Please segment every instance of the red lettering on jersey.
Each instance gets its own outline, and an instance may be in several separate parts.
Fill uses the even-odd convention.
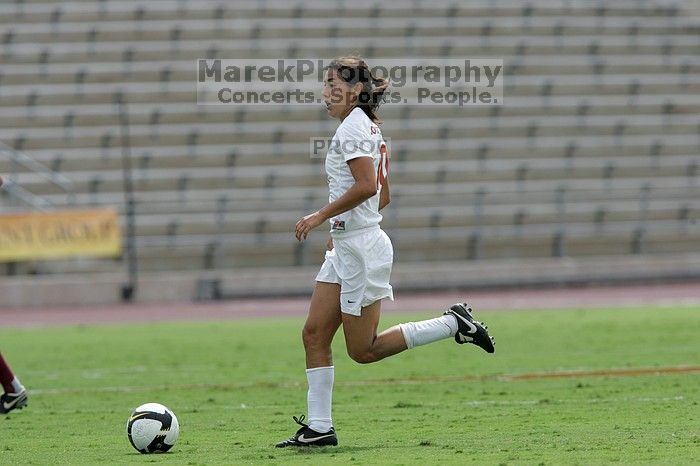
[[[377,175],[377,189],[379,190],[383,186],[388,175],[389,158],[386,143],[382,142],[379,150],[380,154],[380,158]]]

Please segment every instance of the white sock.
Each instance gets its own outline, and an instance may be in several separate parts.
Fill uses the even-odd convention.
[[[17,377],[14,377],[11,383],[14,391],[14,393],[19,393],[23,391],[24,390],[24,386],[22,385]]]
[[[326,367],[311,368],[306,370],[308,385],[307,401],[308,409],[309,427],[316,432],[324,433],[329,431],[332,426],[331,412],[332,400],[332,393],[334,378],[334,366]]]
[[[458,329],[457,321],[455,317],[451,315],[444,315],[437,318],[416,322],[412,322],[400,324],[400,328],[403,334],[408,349],[434,342],[435,341],[447,338],[455,335]]]

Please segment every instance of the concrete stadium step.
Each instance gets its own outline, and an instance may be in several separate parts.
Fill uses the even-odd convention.
[[[131,21],[112,21],[96,24],[89,22],[56,22],[52,31],[47,31],[44,24],[18,22],[13,24],[14,39],[18,42],[30,40],[37,43],[103,41],[125,41],[137,37],[143,40],[196,40],[216,36],[222,39],[230,40],[253,37],[258,38],[287,37],[301,33],[305,37],[342,37],[353,34],[363,33],[368,35],[376,33],[375,21],[368,17],[347,17],[341,22],[334,22],[329,25],[319,23],[317,18],[297,17],[292,25],[287,18],[268,18],[264,21],[235,18],[224,18],[222,13],[221,19],[181,19],[147,20],[148,27],[144,28],[143,22]],[[667,18],[629,17],[609,17],[602,26],[600,20],[595,18],[540,17],[530,18],[526,24],[520,16],[502,17],[497,21],[475,17],[461,17],[457,23],[454,16],[440,17],[407,16],[403,17],[382,17],[381,35],[423,36],[448,30],[455,35],[472,35],[477,34],[497,37],[501,36],[531,34],[549,35],[558,38],[594,34],[598,37],[623,34],[628,37],[631,31],[640,38],[653,34],[678,34],[678,29],[670,25]],[[635,39],[627,39],[634,44]]]
[[[529,61],[531,57],[571,58],[588,59],[614,61],[616,56],[625,54],[640,57],[657,55],[667,56],[672,54],[688,58],[697,53],[697,44],[693,42],[692,36],[641,46],[637,49],[629,43],[607,48],[598,54],[602,42],[591,40],[588,44],[572,45],[565,49],[553,38],[546,38],[548,45],[528,46],[528,42],[504,36],[486,48],[477,35],[471,38],[464,35],[465,41],[454,42],[454,36],[436,36],[424,37],[419,41],[408,41],[403,37],[383,37],[379,43],[374,37],[362,36],[340,38],[330,43],[327,38],[263,39],[253,39],[234,41],[227,44],[225,57],[233,59],[250,58],[251,53],[258,58],[276,59],[287,56],[318,57],[332,57],[344,52],[344,42],[353,42],[355,50],[371,52],[364,55],[403,57],[468,56],[478,56],[486,50],[490,56],[498,56],[513,64]],[[44,63],[71,63],[80,64],[96,59],[109,62],[124,62],[125,70],[134,62],[161,62],[165,60],[193,60],[218,57],[221,52],[221,44],[217,39],[176,42],[168,41],[75,43],[69,42],[48,44],[12,44],[4,58],[7,63],[19,64]],[[525,58],[524,52],[532,53]]]
[[[697,85],[698,79],[693,72],[698,60],[693,54],[675,54],[663,59],[651,54],[634,57],[627,55],[608,55],[593,59],[589,57],[572,61],[572,56],[554,54],[520,57],[507,55],[502,59],[511,66],[505,70],[512,79],[506,82],[506,88],[513,83],[517,83],[517,88],[510,89],[512,94],[517,96],[520,89],[539,95],[540,88],[546,83],[553,91],[550,95],[567,95],[565,91],[575,85],[579,89],[584,85],[588,85],[586,94],[594,95],[611,94],[614,86],[629,86],[631,82],[640,86],[638,94],[643,95],[665,84],[667,93],[679,85],[685,87]],[[41,83],[47,98],[66,95],[88,100],[92,94],[105,94],[119,90],[142,94],[149,91],[155,96],[162,96],[164,90],[176,91],[185,90],[187,85],[191,87],[195,76],[191,73],[196,61],[205,55],[187,60],[179,59],[173,62],[160,59],[137,60],[133,56],[127,61],[119,59],[109,63],[97,63],[89,66],[80,61],[75,64],[35,60],[30,60],[25,64],[7,64],[7,83],[3,90],[7,100],[3,105],[11,105],[11,98],[28,94],[36,87],[35,80]],[[305,91],[312,91],[320,89],[320,81],[315,78],[294,82],[296,87]],[[627,69],[621,65],[634,66],[631,58],[648,61],[644,66],[657,65],[643,73],[636,67]],[[253,81],[249,90],[269,90],[269,86]],[[414,82],[405,82],[401,87],[410,89],[416,87]],[[50,69],[58,72],[58,78],[55,82],[49,73]],[[90,69],[98,66],[102,71],[91,74]],[[620,66],[619,70],[607,69],[608,60],[612,67]],[[630,90],[623,87],[619,94],[627,94]],[[133,103],[143,103],[145,99],[138,97]],[[42,104],[51,104],[52,100],[44,99]],[[601,70],[597,64],[599,60],[604,64]],[[566,66],[569,61],[574,71]],[[186,66],[189,62],[189,75]]]
[[[3,99],[4,105],[11,107],[24,107],[22,113],[29,117],[39,114],[44,106],[73,106],[77,100],[87,105],[103,104],[113,106],[115,95],[123,90],[128,92],[127,100],[133,103],[149,104],[155,108],[165,102],[196,102],[196,93],[191,83],[171,82],[166,81],[155,83],[140,83],[134,82],[101,84],[87,84],[78,89],[72,84],[33,85],[25,86],[7,86]],[[626,97],[630,105],[641,99],[636,97],[636,93],[661,97],[671,100],[668,96],[681,93],[698,94],[700,90],[700,78],[690,77],[686,78],[675,75],[655,75],[654,82],[643,83],[634,78],[622,77],[614,83],[596,85],[591,83],[573,81],[554,86],[544,77],[538,77],[535,81],[514,87],[507,87],[505,91],[507,98],[524,98],[539,99],[545,108],[557,97],[570,98],[578,98],[584,108],[584,115],[592,105],[585,103],[591,98],[605,96],[618,99]],[[308,104],[310,109],[318,110],[317,104]],[[540,110],[537,114],[548,115],[547,111]],[[543,88],[550,94],[542,97]],[[319,89],[315,85],[308,90],[315,91]],[[494,107],[485,107],[492,113]],[[476,111],[487,112],[484,108]],[[683,107],[682,101],[676,105]]]
[[[564,162],[556,165],[545,159],[514,163],[490,164],[489,170],[479,170],[477,161],[412,162],[391,171],[391,179],[398,185],[410,186],[419,183],[471,183],[512,182],[523,191],[531,184],[544,180],[597,180],[601,186],[608,186],[625,179],[636,179],[647,176],[654,177],[656,181],[665,179],[694,178],[698,163],[698,157],[690,156],[659,164],[638,165],[629,159],[594,160],[595,164],[579,160],[571,168]],[[222,188],[261,188],[274,189],[282,187],[322,185],[325,176],[321,167],[315,164],[285,165],[239,167],[229,171],[216,167],[177,169],[150,169],[147,177],[137,176],[134,183],[134,191],[168,190],[183,194],[187,190]],[[123,187],[123,174],[122,169],[70,172],[70,178],[75,192],[121,191]],[[15,182],[35,193],[53,192],[55,187],[46,185],[45,177],[32,173],[18,173]]]
[[[558,183],[548,183],[534,182],[526,187],[504,182],[476,183],[471,184],[459,183],[448,183],[438,186],[434,184],[392,185],[392,208],[386,212],[390,217],[395,210],[406,206],[435,207],[457,205],[468,205],[473,206],[482,205],[486,208],[496,205],[556,203],[565,202],[567,206],[573,203],[628,201],[638,202],[645,197],[656,200],[683,201],[691,201],[697,194],[697,182],[690,180],[677,180],[678,184],[669,183],[659,184],[658,180],[649,178],[632,181],[622,179],[615,183],[603,187],[599,181],[590,180],[582,182],[578,180],[565,181],[560,179]],[[256,201],[247,201],[246,205],[257,206]]]
[[[623,95],[616,98],[573,98],[569,96],[556,96],[545,98],[529,97],[511,98],[506,107],[476,107],[471,109],[468,117],[464,117],[463,110],[453,106],[398,107],[389,105],[382,107],[381,114],[384,120],[398,126],[409,120],[429,118],[433,120],[450,122],[447,118],[459,117],[487,121],[490,127],[495,128],[508,121],[504,118],[527,117],[535,120],[566,116],[574,117],[579,125],[584,125],[596,116],[618,117],[620,121],[641,116],[670,120],[674,115],[685,115],[700,112],[700,96],[662,95],[656,96],[646,96],[637,101]],[[268,106],[255,106],[233,111],[229,106],[196,106],[180,103],[134,104],[129,106],[129,121],[131,125],[147,125],[155,135],[166,125],[188,123],[220,123],[236,124],[254,122],[265,122],[274,125],[290,120],[314,123],[328,119],[325,109],[314,106],[287,106],[279,109]],[[36,128],[43,127],[70,128],[112,125],[117,127],[120,123],[118,112],[114,105],[77,105],[68,106],[0,107],[0,124],[7,128]]]
[[[451,51],[474,52],[479,46],[484,52],[513,55],[524,49],[529,53],[537,55],[609,55],[629,53],[640,54],[668,54],[671,50],[678,54],[692,54],[697,52],[698,45],[693,34],[678,33],[664,36],[662,41],[658,36],[638,36],[633,40],[626,34],[606,36],[603,42],[594,29],[588,34],[555,36],[551,34],[541,35],[529,33],[525,39],[520,35],[490,35],[486,37],[481,34],[464,35],[453,31],[449,36],[444,35],[445,29],[437,29],[434,35],[423,35],[418,42],[405,37],[403,29],[396,35],[383,34],[382,40],[373,44],[381,57],[383,51],[392,49],[396,50],[413,51],[420,55],[430,50],[444,50],[446,41],[460,39],[450,44]],[[51,62],[55,63],[75,61],[79,57],[97,54],[104,61],[120,61],[125,50],[133,50],[133,61],[141,61],[157,52],[164,56],[191,56],[198,53],[203,59],[217,42],[224,39],[215,31],[200,39],[181,40],[178,34],[174,41],[172,30],[170,36],[160,40],[146,40],[138,37],[139,33],[118,41],[63,42],[56,38],[50,43],[33,42],[7,44],[5,55],[9,62],[27,63],[27,58],[47,53]],[[253,51],[287,50],[290,44],[298,44],[303,49],[320,51],[329,48],[329,37],[310,37],[302,35],[290,42],[289,35],[270,38],[229,38],[235,43],[229,43],[227,48],[242,51]],[[362,49],[372,44],[367,38],[373,35],[349,28],[345,35],[339,27],[337,37],[331,40],[352,42]],[[371,21],[366,24],[367,31],[376,30]],[[296,41],[303,37],[303,42]]]
[[[647,136],[655,130],[660,134],[687,136],[698,130],[696,118],[692,115],[677,115],[633,116],[600,116],[588,119],[582,128],[580,117],[570,116],[542,117],[501,117],[497,125],[482,118],[460,119],[415,119],[400,121],[387,121],[384,129],[385,135],[399,141],[459,137],[472,139],[493,137],[526,138],[531,146],[535,138],[545,140],[549,137],[582,136],[614,136],[616,146],[624,136],[642,135]],[[160,144],[188,146],[196,146],[200,140],[210,144],[241,144],[257,142],[301,142],[310,143],[310,137],[328,138],[335,131],[336,125],[332,120],[318,120],[314,122],[302,122],[290,121],[273,125],[264,122],[236,123],[191,123],[164,125],[156,128],[150,125],[132,125],[129,130],[131,143],[135,146],[155,146]],[[0,129],[0,140],[13,141],[16,148],[20,143],[23,150],[39,148],[75,148],[100,147],[106,138],[117,138],[120,130],[110,125],[89,127],[39,128],[14,128]]]
[[[688,177],[657,179],[653,177],[631,179],[618,179],[613,183],[598,179],[570,180],[534,180],[526,185],[511,181],[467,183],[462,182],[437,184],[433,183],[404,185],[392,184],[392,206],[425,206],[475,204],[479,198],[484,205],[511,204],[515,200],[534,203],[549,202],[564,194],[566,202],[621,200],[639,200],[646,192],[650,192],[653,199],[693,199],[699,188],[697,179]],[[167,202],[184,206],[190,203],[216,203],[221,199],[236,203],[237,208],[255,211],[269,209],[270,205],[284,205],[294,209],[297,204],[310,211],[326,203],[328,194],[326,185],[316,184],[308,187],[249,188],[243,189],[191,189],[175,193],[171,190],[157,190],[135,193],[136,204],[143,204]],[[121,190],[112,192],[98,190],[91,193],[75,193],[73,207],[105,206],[122,205],[125,198]],[[48,193],[42,195],[56,206],[67,206],[68,196],[64,193]]]
[[[438,228],[459,226],[469,228],[480,226],[507,225],[523,228],[530,225],[552,225],[553,229],[563,224],[593,224],[600,230],[614,228],[615,222],[628,222],[642,218],[646,221],[677,221],[679,228],[685,225],[692,229],[692,223],[700,218],[700,201],[694,200],[673,201],[649,199],[636,201],[568,203],[491,205],[479,207],[467,205],[451,205],[435,206],[430,208],[406,206],[384,211],[385,219],[381,225],[388,230],[411,228]],[[273,210],[258,212],[237,211],[235,204],[219,210],[217,205],[197,212],[183,213],[171,213],[153,212],[145,215],[141,211],[136,217],[136,233],[140,236],[165,236],[246,233],[253,233],[258,236],[270,233],[283,233],[290,234],[296,221],[309,212],[299,205],[281,212],[276,204]]]
[[[235,9],[222,8],[219,1],[203,0],[192,2],[173,0],[169,1],[149,2],[124,0],[119,2],[100,3],[90,2],[72,2],[59,6],[52,2],[31,1],[4,5],[0,17],[8,21],[20,19],[35,22],[52,22],[59,25],[61,21],[110,21],[135,19],[148,20],[180,18],[200,19],[242,17],[254,17],[262,13],[270,17],[291,18],[312,17],[325,18],[339,15],[349,17],[366,15],[368,10],[373,17],[419,16],[424,17],[438,16],[457,17],[520,17],[522,21],[529,22],[535,17],[541,18],[556,17],[568,18],[589,17],[595,20],[598,28],[611,18],[636,16],[643,17],[664,17],[670,22],[683,24],[682,5],[656,5],[652,7],[634,2],[620,2],[602,7],[596,4],[573,4],[562,1],[539,2],[535,5],[512,1],[495,4],[483,1],[457,5],[452,0],[436,0],[429,3],[404,0],[379,4],[374,0],[355,1],[354,8],[347,8],[342,4],[318,1],[291,4],[286,1],[237,1]]]
[[[145,62],[135,61],[125,66],[122,59],[110,62],[100,61],[96,59],[83,63],[52,63],[47,55],[45,60],[38,59],[34,62],[17,64],[4,63],[2,81],[5,85],[32,84],[72,84],[76,86],[95,83],[130,82],[190,81],[192,77],[192,60],[182,60],[177,57]],[[597,57],[588,57],[584,60],[572,61],[568,54],[555,57],[569,66],[565,66],[548,56],[529,55],[525,57],[509,56],[505,62],[510,64],[505,70],[508,75],[546,77],[558,74],[575,75],[588,75],[593,73],[600,78],[601,70],[607,75],[652,74],[668,74],[683,78],[693,71],[693,56],[672,54],[662,57],[655,55],[645,55],[641,64],[638,56],[624,55]],[[9,86],[7,93],[12,94],[14,90]],[[381,59],[377,59],[377,64],[382,64]],[[636,57],[636,61],[629,60]]]
[[[467,227],[509,225],[516,228],[531,225],[551,225],[553,229],[564,224],[592,224],[601,231],[609,227],[613,228],[616,223],[634,221],[643,218],[648,221],[676,221],[679,227],[698,228],[691,225],[700,218],[700,202],[690,200],[678,201],[654,201],[636,202],[579,203],[527,205],[523,204],[499,205],[486,205],[480,208],[460,205],[427,208],[423,207],[403,207],[386,213],[383,225],[389,231],[407,228],[420,228]]]
[[[223,268],[273,265],[275,260],[284,265],[305,264],[322,261],[324,240],[308,247],[316,250],[301,251],[290,233],[288,242],[281,243],[275,248],[264,242],[258,246],[252,244],[240,249],[228,245],[225,239],[221,248],[210,254],[216,254],[217,267]],[[406,234],[395,236],[389,231],[395,245],[395,256],[397,261],[406,262],[432,260],[470,260],[471,237],[466,229],[460,229],[464,234],[447,237],[437,236],[427,230],[420,239],[414,235],[406,242]],[[628,254],[637,246],[636,230],[630,229],[618,232],[604,232],[594,236],[564,236],[562,248],[568,256],[581,256],[601,254],[623,255]],[[553,256],[554,231],[540,236],[525,235],[512,235],[508,241],[497,241],[497,237],[482,236],[482,259],[533,257]],[[178,246],[178,241],[165,248],[157,246],[144,246],[141,250],[142,264],[145,270],[166,270],[179,264],[184,269],[195,267],[199,268],[206,259],[208,249],[212,239],[210,236],[205,244]],[[699,234],[678,233],[676,228],[669,231],[647,232],[643,240],[644,252],[659,253],[681,252],[700,239]]]
[[[690,174],[698,163],[697,157],[681,153],[683,147],[673,147],[663,150],[658,146],[637,150],[618,150],[611,148],[589,156],[584,149],[571,156],[564,157],[563,150],[545,150],[529,151],[493,150],[488,152],[488,157],[482,157],[472,151],[444,150],[441,140],[435,140],[435,144],[425,148],[402,152],[392,157],[391,175],[403,176],[416,172],[425,176],[431,174],[436,178],[443,178],[451,174],[443,173],[451,166],[477,173],[485,179],[502,178],[504,171],[511,172],[524,180],[530,178],[533,170],[543,167],[549,170],[564,171],[563,178],[600,175],[614,178],[617,169],[637,167],[646,173],[650,170],[678,170],[677,173]],[[324,159],[311,159],[307,153],[283,152],[282,156],[274,153],[276,149],[271,147],[270,152],[253,159],[239,157],[237,152],[190,155],[186,154],[158,157],[146,150],[131,158],[134,179],[146,182],[152,177],[151,172],[164,169],[179,169],[184,174],[189,167],[193,169],[217,167],[222,169],[220,176],[234,177],[253,167],[263,169],[283,165],[323,166]],[[70,179],[74,172],[80,180],[85,171],[119,171],[124,167],[120,155],[94,157],[83,159],[65,159],[60,152],[43,163]],[[0,171],[4,173],[26,173],[29,169],[13,166],[12,160],[0,160]],[[428,155],[438,153],[442,156],[438,159]]]
[[[580,257],[603,254],[611,255],[676,253],[685,251],[700,240],[700,231],[680,229],[675,222],[650,222],[641,230],[639,221],[617,223],[599,232],[589,224],[567,226],[561,231],[549,225],[507,230],[501,227],[496,230],[481,229],[479,239],[475,240],[475,228],[443,228],[439,230],[420,228],[388,232],[394,244],[396,261],[403,263],[430,260],[463,260],[511,258],[548,257],[563,254],[569,257]],[[256,241],[248,235],[224,235],[216,237],[212,235],[139,238],[138,243],[141,271],[205,269],[215,266],[220,269],[274,265],[306,265],[322,261],[325,242],[311,236],[311,242],[299,244],[291,235],[269,234]],[[41,273],[49,273],[46,268]]]
[[[430,240],[420,243],[415,243],[403,249],[401,242],[395,243],[395,258],[397,262],[439,261],[460,259],[467,260],[491,260],[508,259],[512,260],[541,257],[557,257],[553,252],[560,249],[564,257],[577,258],[602,255],[621,256],[632,254],[636,248],[641,247],[647,254],[662,254],[681,253],[688,250],[700,237],[687,235],[669,233],[648,234],[644,239],[642,247],[638,245],[639,239],[634,234],[616,235],[604,234],[595,236],[575,237],[565,237],[560,241],[554,233],[549,237],[540,237],[524,236],[506,241],[484,236],[476,246],[473,237],[466,237],[461,240]]]
[[[390,174],[398,171],[406,164],[436,160],[447,162],[462,161],[476,163],[476,170],[480,173],[504,163],[517,163],[518,167],[527,168],[529,160],[550,159],[553,166],[563,166],[572,171],[580,159],[584,165],[601,163],[597,159],[604,161],[617,160],[624,165],[630,157],[640,166],[657,167],[669,164],[674,165],[683,157],[690,158],[687,168],[691,177],[693,158],[687,154],[698,153],[698,145],[689,140],[690,144],[682,144],[674,138],[665,135],[658,138],[624,138],[620,141],[610,141],[609,146],[591,138],[574,138],[560,141],[559,145],[542,146],[542,140],[528,148],[526,144],[504,140],[481,142],[458,138],[446,142],[441,139],[426,139],[419,141],[393,142],[390,151],[391,163]],[[131,160],[135,179],[148,180],[151,169],[163,168],[220,167],[225,170],[228,176],[233,176],[239,167],[263,167],[282,164],[297,164],[322,165],[324,159],[311,159],[309,145],[305,143],[259,144],[239,144],[233,149],[228,145],[200,145],[188,148],[177,146],[133,147]],[[31,150],[31,156],[41,163],[70,177],[70,172],[85,170],[117,170],[122,168],[122,156],[120,147],[103,147],[72,150],[68,152],[56,149]],[[4,158],[0,160],[0,171],[6,174],[16,171],[27,172],[25,168],[13,166],[12,161]],[[437,175],[437,170],[430,170]]]
[[[680,186],[663,189],[644,184],[626,189],[614,189],[602,190],[592,186],[590,190],[574,190],[563,182],[563,189],[539,191],[489,191],[489,184],[473,185],[461,190],[451,190],[449,184],[429,190],[412,191],[411,186],[396,185],[392,189],[392,202],[387,210],[382,212],[386,220],[395,217],[406,208],[437,209],[468,206],[473,209],[480,204],[486,209],[497,207],[528,210],[528,206],[539,209],[565,202],[565,211],[583,209],[592,211],[615,212],[640,206],[641,199],[646,198],[651,204],[668,206],[669,212],[686,205],[695,206],[695,190]],[[272,193],[268,190],[211,190],[191,193],[180,201],[169,192],[151,192],[137,196],[136,205],[137,215],[233,212],[261,215],[272,215],[277,211],[307,213],[326,203],[328,197],[326,188],[319,186],[315,188],[281,188]],[[116,193],[111,201],[106,195],[101,196],[102,205],[116,205],[123,209],[121,193]],[[453,183],[458,188],[465,186],[461,183]]]

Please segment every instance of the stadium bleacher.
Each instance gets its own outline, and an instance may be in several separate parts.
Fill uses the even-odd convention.
[[[672,255],[697,252],[700,244],[700,184],[697,167],[700,160],[700,12],[681,1],[593,3],[564,0],[473,2],[404,0],[393,2],[359,0],[350,7],[341,1],[241,0],[234,5],[218,0],[116,0],[56,2],[26,0],[0,4],[0,140],[71,180],[75,192],[67,193],[38,174],[0,157],[0,173],[18,171],[15,182],[56,207],[123,206],[119,115],[114,96],[121,93],[128,103],[136,201],[136,226],[139,267],[143,272],[228,270],[318,264],[324,242],[300,245],[293,240],[293,225],[300,216],[322,206],[327,194],[321,161],[309,158],[309,136],[330,136],[336,124],[314,106],[196,106],[195,61],[200,58],[269,58],[330,57],[359,50],[371,62],[406,57],[491,57],[505,60],[505,105],[499,107],[383,106],[383,133],[392,139],[391,172],[393,202],[382,223],[395,244],[397,264],[456,261],[614,256]],[[124,267],[122,261],[77,259],[17,264],[5,271],[20,275],[119,273]],[[0,208],[5,212],[31,208],[4,195]]]

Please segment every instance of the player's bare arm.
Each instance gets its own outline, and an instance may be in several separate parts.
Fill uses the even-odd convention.
[[[373,162],[370,157],[358,157],[348,161],[348,165],[355,180],[355,182],[351,188],[336,200],[318,211],[305,216],[296,223],[295,234],[297,240],[301,241],[307,238],[309,232],[327,220],[342,213],[347,212],[378,193],[377,192],[376,180]]]

